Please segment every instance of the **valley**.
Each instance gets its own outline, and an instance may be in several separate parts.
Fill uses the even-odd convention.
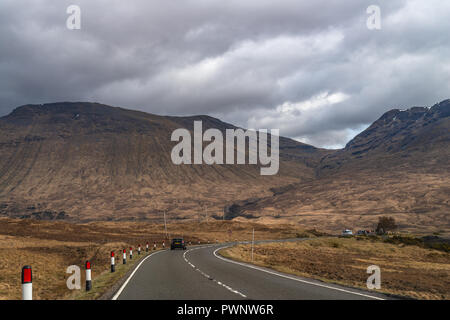
[[[165,212],[170,222],[187,221],[242,219],[263,223],[291,223],[314,227],[319,226],[330,232],[338,232],[344,228],[372,228],[379,216],[388,215],[395,217],[402,231],[449,233],[450,149],[450,101],[446,100],[430,108],[412,108],[404,111],[394,110],[387,112],[340,150],[328,150],[317,148],[280,136],[279,141],[279,172],[272,176],[260,176],[260,164],[216,164],[174,165],[171,160],[171,151],[176,144],[170,138],[173,131],[182,127],[193,134],[195,121],[202,121],[203,130],[216,129],[223,133],[236,127],[209,116],[167,117],[93,103],[61,103],[21,106],[0,120],[0,215],[5,217],[78,222],[101,221],[141,221],[162,223]]]

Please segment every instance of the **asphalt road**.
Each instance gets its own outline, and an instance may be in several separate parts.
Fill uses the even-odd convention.
[[[378,293],[354,289],[281,273],[268,269],[235,262],[223,258],[216,252],[227,245],[210,245],[187,248],[189,250],[168,250],[155,252],[141,263],[114,296],[113,299],[130,300],[153,300],[157,299],[178,300],[229,300],[244,299],[267,300],[283,299],[287,300],[318,299],[337,299],[341,300],[370,299],[388,299],[389,297]]]

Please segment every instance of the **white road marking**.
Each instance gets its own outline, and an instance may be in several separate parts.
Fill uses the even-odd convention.
[[[216,249],[213,253],[215,257],[224,261],[247,267],[253,269],[268,273],[274,275],[292,280],[308,284],[326,288],[335,290],[352,294],[366,297],[379,300],[385,300],[385,299],[378,297],[360,293],[347,290],[326,285],[312,282],[300,279],[286,275],[274,272],[245,263],[238,262],[222,257],[217,254],[217,250],[218,251],[222,249],[232,247],[230,246],[221,247]]]
[[[242,296],[240,297],[246,298],[247,296],[239,291],[234,289],[223,283],[222,282],[215,279],[211,279],[211,277],[207,274],[203,272],[203,271],[197,268],[186,258],[186,254],[191,251],[209,247],[212,247],[210,246],[204,246],[202,247],[195,248],[187,251],[183,254],[183,259],[197,271],[205,277],[211,280],[219,285],[236,294]]]
[[[145,261],[147,259],[156,254],[166,251],[167,250],[161,250],[152,253],[143,259],[133,271],[121,287],[113,297],[112,300],[117,300],[117,299],[120,295],[133,276],[135,273],[139,268]]]

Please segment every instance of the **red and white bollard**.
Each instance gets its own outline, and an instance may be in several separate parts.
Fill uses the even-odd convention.
[[[140,255],[141,251],[141,246],[139,243],[138,248],[138,255]]]
[[[147,241],[146,246],[146,252],[150,251],[149,250],[149,244]]]
[[[132,247],[130,247],[130,260],[131,260],[133,256],[132,252],[133,254],[132,250]]]
[[[92,287],[91,274],[91,263],[88,261],[86,261],[86,266],[85,264],[86,270],[86,291],[90,291]]]
[[[32,300],[32,267],[27,265],[22,268],[21,280],[22,284],[22,300]]]
[[[126,264],[126,258],[127,260],[126,255],[126,249],[123,249],[123,264]]]
[[[114,251],[111,251],[111,272],[115,272],[115,256]]]

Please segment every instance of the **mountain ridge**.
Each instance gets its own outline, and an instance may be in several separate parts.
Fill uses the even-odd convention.
[[[182,117],[158,115],[95,103],[72,102],[20,106],[0,120],[0,215],[14,217],[44,219],[64,219],[76,221],[107,220],[161,220],[164,211],[172,219],[203,219],[204,215],[229,219],[247,217],[265,222],[282,221],[312,225],[323,224],[326,220],[328,228],[334,230],[359,223],[364,228],[380,214],[394,214],[404,228],[438,227],[448,228],[448,190],[450,193],[449,162],[449,120],[450,100],[445,100],[431,107],[414,107],[406,110],[394,109],[386,112],[370,126],[347,143],[344,148],[336,150],[322,149],[280,136],[280,173],[271,177],[260,177],[257,165],[214,165],[174,166],[170,160],[170,151],[174,144],[170,139],[170,133],[181,126],[192,131],[193,121],[202,120],[204,128],[233,129],[238,127],[206,115]]]
[[[0,149],[3,155],[0,159],[0,190],[1,214],[23,217],[33,216],[34,211],[26,208],[40,208],[38,212],[64,212],[60,217],[79,219],[116,219],[141,217],[150,218],[164,211],[177,211],[173,216],[183,218],[207,205],[211,207],[215,215],[221,215],[224,206],[234,198],[257,196],[270,193],[271,187],[314,177],[313,168],[322,151],[314,148],[303,154],[301,149],[292,151],[285,157],[282,150],[280,160],[283,164],[278,175],[269,178],[260,176],[258,165],[185,165],[177,166],[172,164],[170,156],[172,147],[176,144],[169,139],[174,130],[192,123],[194,118],[161,116],[94,103],[75,102],[20,106],[7,116],[0,118]],[[205,127],[218,126],[222,130],[235,127],[212,117],[194,116],[206,120]],[[300,146],[304,144],[282,137],[279,145]],[[179,200],[187,204],[175,205]]]
[[[450,201],[448,197],[450,191],[450,100],[445,100],[431,107],[414,107],[406,110],[394,109],[386,112],[370,126],[354,138],[343,148],[324,156],[316,169],[316,179],[292,184],[281,188],[275,188],[273,195],[250,201],[234,202],[232,216],[252,216],[264,221],[288,221],[313,226],[319,225],[331,231],[337,231],[346,228],[373,229],[379,216],[390,215],[394,217],[402,229],[411,231],[450,232]]]

